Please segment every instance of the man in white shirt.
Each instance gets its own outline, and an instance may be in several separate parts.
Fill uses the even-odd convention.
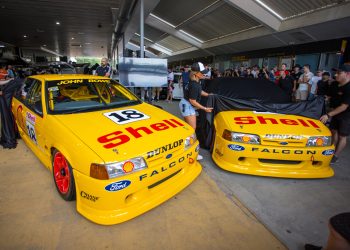
[[[315,93],[316,95],[317,88],[317,84],[322,78],[323,71],[322,70],[318,70],[315,75],[311,78],[311,86],[309,86],[310,90],[309,97],[308,95],[308,100],[310,100],[314,99]]]
[[[312,83],[311,80],[314,75],[313,74],[310,70],[310,66],[311,65],[307,64],[303,66],[304,73],[300,76],[299,81],[299,87],[296,92],[296,101],[303,101],[307,100],[311,87]]]

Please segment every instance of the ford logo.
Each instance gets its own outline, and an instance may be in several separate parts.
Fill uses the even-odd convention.
[[[246,149],[244,147],[239,145],[233,144],[229,144],[228,146],[231,150],[238,151],[243,151]]]
[[[166,159],[170,159],[172,156],[172,154],[168,154],[167,156],[166,154]]]
[[[332,149],[327,149],[329,150],[325,150],[321,153],[324,154],[322,155],[329,156],[334,154],[334,150]]]
[[[288,142],[281,142],[278,144],[283,145],[288,145]]]
[[[131,181],[127,180],[124,180],[116,182],[110,184],[105,187],[105,190],[112,192],[115,192],[123,189],[127,187],[131,184]]]

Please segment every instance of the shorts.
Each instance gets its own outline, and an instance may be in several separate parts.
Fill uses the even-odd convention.
[[[350,134],[350,113],[346,114],[345,112],[344,114],[340,114],[333,117],[330,123],[330,129],[337,130],[340,136],[349,136]]]
[[[305,91],[301,90],[297,89],[299,90],[296,90],[295,95],[296,99],[299,100],[307,100],[308,96],[308,92],[306,89]]]
[[[190,103],[190,102],[184,99],[181,99],[180,103],[179,104],[180,111],[183,117],[192,116],[196,115],[196,112],[194,108]]]

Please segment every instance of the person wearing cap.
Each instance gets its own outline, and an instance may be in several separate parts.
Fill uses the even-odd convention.
[[[347,137],[350,133],[350,64],[345,64],[336,70],[336,81],[340,84],[338,84],[341,102],[335,109],[322,116],[321,116],[320,120],[325,123],[332,118],[330,124],[330,128],[332,132],[333,140],[335,147],[335,152],[331,161],[331,165],[332,164],[336,163],[340,154],[346,146]]]
[[[203,107],[200,103],[201,96],[208,96],[209,94],[202,90],[202,87],[200,83],[200,80],[205,78],[201,72],[205,69],[203,63],[194,63],[191,68],[190,77],[190,81],[187,88],[185,89],[184,98],[181,99],[179,106],[181,113],[187,123],[196,130],[196,109],[201,109],[207,112],[211,112],[213,108],[211,107]],[[199,155],[197,159],[200,160],[203,158]]]

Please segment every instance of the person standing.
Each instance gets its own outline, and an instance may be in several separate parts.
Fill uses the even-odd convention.
[[[303,101],[307,100],[311,87],[311,78],[313,77],[313,73],[310,70],[310,65],[306,64],[303,67],[304,72],[300,77],[298,83],[299,81],[299,86],[297,90],[296,91],[296,101]]]
[[[101,76],[110,77],[111,73],[111,68],[108,63],[108,59],[106,58],[102,58],[101,61],[101,65],[96,68],[95,75]]]
[[[323,71],[321,70],[317,70],[316,75],[311,78],[311,85],[310,92],[308,98],[308,100],[313,100],[315,95],[316,95],[317,87],[317,83],[322,79],[322,75]]]
[[[13,69],[12,65],[8,65],[7,68],[8,77],[11,78],[15,78],[15,73]]]
[[[292,78],[288,75],[286,75],[285,71],[281,70],[280,73],[279,86],[290,98],[291,101],[292,99],[293,87],[294,87]]]
[[[350,133],[350,71],[350,64],[344,64],[343,66],[336,70],[336,80],[338,83],[339,89],[338,89],[340,97],[341,103],[335,109],[324,115],[320,119],[321,122],[326,123],[331,117],[330,128],[332,132],[333,140],[335,147],[335,152],[331,161],[331,165],[332,164],[336,163],[340,154],[345,147],[347,142],[347,138]]]
[[[199,62],[193,64],[191,68],[190,77],[190,81],[188,87],[185,91],[184,96],[179,103],[179,107],[182,115],[187,123],[196,131],[196,109],[201,109],[207,112],[212,112],[213,107],[203,107],[200,103],[201,96],[208,96],[209,94],[202,90],[201,83],[200,85],[200,80],[205,78],[202,73],[200,72],[204,70],[204,65]],[[198,161],[204,158],[200,155],[198,155]]]
[[[169,68],[168,70],[168,74],[167,78],[168,82],[167,91],[167,97],[166,101],[172,102],[173,92],[174,87],[173,83],[174,79],[174,75],[173,71]]]

